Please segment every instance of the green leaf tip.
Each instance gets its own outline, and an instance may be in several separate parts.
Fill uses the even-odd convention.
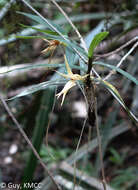
[[[108,31],[104,31],[106,32],[101,32],[96,35],[95,36],[92,41],[89,47],[88,53],[88,57],[91,58],[93,57],[93,54],[95,49],[99,44],[99,43],[107,37],[109,33]]]
[[[115,87],[116,86],[114,86],[110,83],[106,81],[102,80],[99,81],[109,90],[109,91],[119,103],[125,110],[128,114],[129,116],[136,125],[137,127],[138,122],[138,118],[133,114],[125,104],[125,103],[120,95],[118,91]]]
[[[127,72],[115,66],[111,65],[101,62],[93,62],[93,65],[99,65],[104,66],[108,68],[112,69],[118,72],[124,76],[128,79],[130,80],[137,85],[138,85],[138,80],[130,74]]]

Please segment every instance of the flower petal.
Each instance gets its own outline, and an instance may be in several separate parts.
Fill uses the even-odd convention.
[[[73,74],[68,63],[66,56],[64,54],[65,63],[67,71],[67,72],[71,77]]]
[[[56,47],[52,46],[50,46],[41,51],[41,53],[46,53],[50,51],[55,50]]]
[[[70,78],[68,74],[61,73],[57,71],[54,72],[56,72],[60,75],[65,78],[70,79]]]
[[[69,81],[68,81],[60,93],[56,94],[56,95],[58,98],[63,94],[61,105],[62,106],[66,95],[69,90],[70,89],[74,86],[76,85],[75,81],[71,80]]]

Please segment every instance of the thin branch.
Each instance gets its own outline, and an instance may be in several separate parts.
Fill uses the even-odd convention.
[[[85,92],[84,87],[82,87],[79,83],[78,81],[77,84],[81,91],[84,97],[84,101],[85,99],[87,113],[88,113],[88,109],[89,107],[87,98]]]
[[[20,0],[28,7],[42,19],[56,32],[67,42],[69,42],[68,39],[66,39],[62,33],[58,30],[56,29],[58,28],[54,27],[50,22],[49,24],[49,21],[45,18],[37,11],[27,2],[24,0]],[[82,60],[86,63],[87,61],[79,52],[78,50],[70,45],[73,50],[77,53]]]
[[[82,45],[86,52],[88,52],[85,41],[84,40],[80,33],[76,27],[68,16],[61,7],[57,4],[55,0],[51,0],[53,3],[59,10],[64,16],[70,24],[78,36],[82,44]]]
[[[77,157],[75,152],[74,152],[65,160],[68,164],[73,165],[73,164],[75,161],[79,161],[81,159],[89,152],[95,151],[94,150],[98,145],[97,138],[96,138],[92,140],[88,143],[87,143],[81,147],[78,151]],[[128,125],[128,123],[124,122],[122,123],[121,124],[116,126],[112,129],[110,134],[109,135],[109,139],[110,141],[114,138],[123,133],[131,129],[130,128]],[[88,146],[88,151],[87,149]]]
[[[80,144],[84,130],[86,123],[86,122],[88,118],[88,117],[87,115],[83,123],[83,124],[80,135],[79,140],[77,144],[76,150],[75,153],[77,155]],[[74,162],[74,183],[73,190],[75,189],[76,183],[76,162]]]
[[[102,181],[104,189],[105,190],[106,190],[106,181],[104,169],[103,156],[102,152],[101,139],[99,127],[98,122],[97,107],[97,99],[95,95],[94,100],[94,110],[95,114],[96,124],[97,138],[99,151],[100,161],[101,166],[102,178],[103,178]]]
[[[120,61],[117,65],[116,67],[119,68],[123,62],[135,49],[138,45],[138,40],[128,52],[126,55],[125,53],[125,55]],[[117,71],[113,70],[102,80],[108,80],[114,73],[115,75],[115,72]]]
[[[9,0],[11,1],[7,2],[5,6],[1,9],[0,14],[0,20],[3,18],[8,11],[11,6],[16,0]]]
[[[12,120],[13,122],[16,126],[26,141],[32,150],[34,154],[37,158],[44,169],[47,173],[49,177],[50,177],[52,181],[55,185],[58,190],[61,190],[61,188],[54,179],[53,177],[46,166],[41,159],[39,155],[35,149],[31,142],[27,136],[18,122],[12,113],[8,105],[1,95],[0,94],[0,99],[5,109]]]
[[[118,47],[124,44],[128,41],[136,37],[138,37],[138,30],[137,28],[133,30],[132,30],[126,34],[119,38],[118,37],[114,37],[112,40],[112,43],[111,40],[106,40],[103,42],[96,48],[95,53],[95,54],[99,52],[108,52],[109,48],[110,46],[111,48],[111,44],[114,44],[116,48],[117,47]]]
[[[92,68],[93,73],[99,78],[101,78],[99,74],[98,74],[94,68]]]
[[[97,54],[94,56],[98,57],[97,56],[99,57],[94,60],[97,60],[99,60],[97,59],[108,57],[119,52],[120,51],[135,41],[138,40],[138,36],[135,37],[129,41],[125,44],[113,51],[102,55]]]
[[[87,119],[88,119],[88,115],[87,115],[83,123],[83,124],[80,135],[77,145],[75,152],[75,153],[77,157],[78,151],[82,137],[86,123]],[[89,108],[87,98],[85,94],[85,92],[83,88],[82,86],[81,88],[81,86],[78,81],[77,84],[81,91],[84,97],[86,104],[87,114],[88,112],[88,106]],[[76,165],[76,161],[74,161],[74,177],[73,190],[76,189],[76,167],[77,169]]]

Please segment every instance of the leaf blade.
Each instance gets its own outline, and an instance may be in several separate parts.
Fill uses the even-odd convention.
[[[64,30],[58,25],[54,24],[51,20],[46,19],[47,21],[47,23],[41,18],[38,16],[28,13],[17,11],[17,13],[21,14],[27,17],[40,24],[45,25],[51,30],[53,31],[53,28],[49,25],[51,25],[56,28],[59,32],[63,34],[63,35],[66,34]]]
[[[136,117],[129,109],[125,104],[125,103],[119,93],[117,89],[110,83],[106,81],[99,79],[99,80],[108,90],[115,98],[119,103],[126,111],[132,120],[136,123],[138,123],[138,118],[136,118]]]
[[[91,58],[92,58],[94,51],[94,50],[99,44],[102,40],[106,38],[109,33],[110,32],[104,31],[106,32],[101,32],[96,35],[95,36],[91,43],[89,47],[88,53],[88,57]]]
[[[46,90],[44,89],[49,88],[55,86],[61,85],[65,83],[65,79],[63,82],[63,80],[61,81],[55,80],[57,81],[48,81],[44,82],[34,85],[31,86],[27,88],[23,91],[15,96],[7,100],[12,100],[16,98],[22,97],[33,93],[41,90]]]
[[[108,68],[110,68],[118,72],[133,82],[137,85],[138,85],[138,80],[130,74],[127,72],[115,66],[107,64],[100,62],[93,62],[93,65],[99,65],[104,66]]]

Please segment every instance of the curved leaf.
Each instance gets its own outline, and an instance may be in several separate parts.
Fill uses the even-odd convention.
[[[46,34],[55,35],[53,36],[58,36],[60,35],[56,32],[49,30],[40,29],[36,27],[32,26],[28,26],[23,24],[19,24],[23,27],[26,28],[31,28],[39,32],[41,32]]]
[[[99,79],[99,80],[110,92],[120,104],[126,111],[130,117],[134,122],[138,123],[138,118],[136,118],[136,117],[129,109],[125,104],[125,103],[120,95],[118,91],[113,85],[106,81]]]
[[[0,75],[6,74],[12,72],[17,71],[21,71],[23,70],[28,71],[33,69],[42,68],[52,69],[53,68],[61,68],[63,67],[64,69],[65,65],[66,64],[60,63],[55,64],[57,63],[49,63],[51,64],[46,63],[42,63],[40,64],[29,64],[27,65],[26,63],[26,66],[23,66],[19,68],[17,67],[16,69],[15,67],[11,69],[7,69],[6,71],[0,72]],[[72,69],[76,69],[86,71],[86,69],[76,65],[72,64],[70,64],[70,66]],[[52,61],[55,62],[55,61],[56,60]]]
[[[20,14],[21,14],[31,19],[40,24],[46,25],[49,29],[53,31],[53,28],[49,25],[51,25],[57,29],[57,30],[63,34],[66,34],[64,30],[58,25],[55,24],[51,21],[47,19],[46,18],[47,22],[47,24],[41,17],[31,14],[18,11],[16,12]]]
[[[123,75],[127,78],[133,82],[137,85],[138,85],[138,80],[130,74],[127,72],[115,66],[107,64],[100,62],[93,62],[93,65],[99,65],[104,66],[108,68],[110,68],[118,72]]]
[[[50,26],[49,28],[53,31],[52,32],[48,30],[43,30],[33,27],[29,27],[36,30],[37,30],[37,31],[45,33],[45,36],[43,37],[39,37],[41,38],[52,39],[57,40],[65,44],[65,46],[69,46],[67,47],[69,48],[76,53],[75,49],[79,52],[84,59],[87,60],[87,54],[83,48],[77,43],[73,41],[72,42],[64,32],[63,35],[64,36],[54,35],[59,33],[56,32],[54,31],[53,30]],[[20,13],[22,14],[29,17],[30,18],[42,24],[46,24],[45,21],[42,20],[42,19],[37,16],[26,13]],[[62,32],[54,25],[56,24],[51,23],[48,21],[50,24],[54,26],[57,30],[58,31]],[[41,23],[40,20],[44,21]],[[23,38],[22,36],[21,38]]]
[[[56,80],[57,81],[48,81],[44,82],[34,85],[31,86],[27,88],[23,91],[17,95],[7,100],[10,100],[21,97],[31,94],[40,90],[45,90],[45,89],[53,86],[57,86],[60,85],[65,84],[65,80],[60,81]]]
[[[44,37],[42,36],[37,36],[39,35],[35,36],[15,36],[16,38],[25,39],[36,39],[36,38],[40,39],[44,39]]]
[[[94,51],[94,50],[104,38],[106,38],[109,33],[110,32],[105,31],[107,32],[101,32],[96,35],[95,36],[91,43],[89,47],[88,53],[88,57],[91,58],[92,58]]]

